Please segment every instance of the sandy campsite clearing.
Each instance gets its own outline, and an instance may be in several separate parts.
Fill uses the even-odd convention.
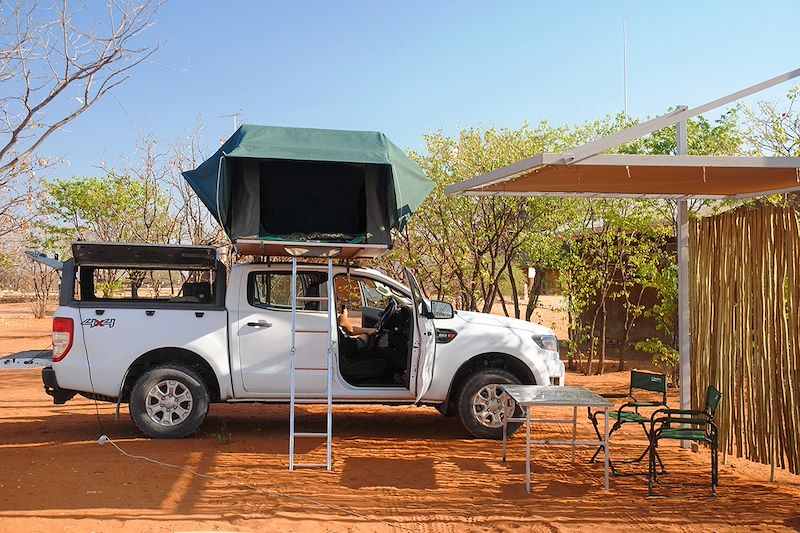
[[[375,531],[476,531],[647,530],[655,531],[800,530],[800,477],[779,472],[777,483],[768,483],[769,468],[735,458],[722,465],[718,498],[708,498],[708,455],[665,446],[662,454],[669,472],[659,489],[662,498],[646,498],[646,478],[638,476],[612,478],[610,494],[602,491],[602,466],[587,464],[591,451],[583,449],[575,466],[571,466],[568,448],[534,447],[532,495],[524,493],[524,438],[519,434],[512,440],[508,465],[500,462],[500,442],[469,440],[456,419],[442,417],[432,408],[388,407],[335,407],[334,472],[287,472],[287,406],[213,405],[207,422],[196,437],[179,441],[149,440],[138,434],[124,406],[120,423],[114,423],[114,407],[80,398],[56,407],[43,392],[38,371],[3,371],[0,381],[0,531],[298,531],[370,532]],[[31,319],[24,304],[0,305],[0,354],[49,345],[50,320]],[[599,392],[625,391],[628,373],[611,373],[600,377],[569,374],[567,384],[585,385]],[[645,445],[639,433],[632,429],[617,434],[611,444],[615,458],[630,456]],[[106,434],[125,452],[190,469],[201,475],[123,455],[110,444],[97,445],[98,435]],[[591,438],[591,426],[584,416],[579,422],[579,434]],[[311,423],[318,408],[306,408],[306,419]],[[322,448],[309,443],[303,451],[319,452]],[[548,433],[567,432],[567,427],[548,429]]]

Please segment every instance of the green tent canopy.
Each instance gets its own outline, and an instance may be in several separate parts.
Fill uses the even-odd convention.
[[[242,125],[215,154],[194,170],[182,174],[211,213],[221,224],[233,242],[242,239],[338,242],[391,246],[391,228],[401,229],[433,188],[433,182],[426,177],[422,170],[382,133],[247,125]]]

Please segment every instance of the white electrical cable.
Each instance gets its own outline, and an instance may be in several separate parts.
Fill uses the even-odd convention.
[[[98,438],[98,444],[103,445],[108,442],[122,455],[132,459],[143,460],[157,465],[184,471],[200,479],[205,479],[222,483],[239,488],[287,499],[291,499],[306,504],[311,504],[327,508],[336,511],[367,521],[372,521],[369,517],[360,514],[345,508],[329,504],[313,499],[295,495],[287,494],[242,483],[232,480],[201,473],[186,467],[163,462],[144,456],[131,454],[125,451],[106,435],[104,434]],[[403,530],[410,531],[410,528],[389,522],[383,521],[388,526]]]

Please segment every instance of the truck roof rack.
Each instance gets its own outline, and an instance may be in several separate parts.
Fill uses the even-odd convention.
[[[79,241],[72,244],[72,252],[76,265],[83,266],[119,268],[150,268],[167,269],[171,267],[177,269],[210,269],[215,267],[217,259],[217,252],[214,247],[208,246],[154,244],[93,242]]]
[[[236,252],[242,255],[269,257],[312,257],[350,260],[357,259],[374,259],[388,251],[389,246],[382,244],[364,244],[304,241],[286,241],[251,239],[237,239],[234,245]]]

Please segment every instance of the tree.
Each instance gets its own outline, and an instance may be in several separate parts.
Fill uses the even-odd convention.
[[[176,205],[177,209],[174,215],[175,219],[179,221],[180,227],[179,241],[199,245],[213,245],[219,247],[228,246],[229,242],[224,232],[194,191],[180,173],[195,168],[204,160],[200,142],[200,136],[202,129],[199,125],[183,139],[174,143],[170,151],[170,162],[172,170],[172,175],[170,186],[176,199]]]
[[[105,242],[144,242],[152,221],[142,216],[145,212],[156,211],[164,214],[169,201],[164,190],[151,191],[145,182],[124,176],[112,174],[103,178],[89,177],[66,180],[58,179],[44,183],[45,196],[39,205],[40,213],[48,217],[50,222],[43,225],[51,234],[65,235],[67,240],[97,240]]]
[[[104,96],[128,78],[131,70],[151,56],[158,47],[140,43],[141,36],[153,23],[161,2],[157,0],[145,0],[139,3],[128,0],[109,0],[106,5],[104,22],[91,25],[85,24],[86,18],[65,0],[61,2],[35,2],[0,3],[0,127],[0,236],[16,230],[24,221],[23,210],[30,205],[34,190],[37,170],[53,165],[57,160],[36,155],[46,139],[85,112]]]
[[[763,101],[758,103],[755,109],[744,106],[740,107],[745,119],[745,127],[742,134],[751,155],[797,157],[800,153],[800,114],[794,109],[800,97],[800,85],[788,91],[785,102],[780,103]]]
[[[570,210],[576,203],[572,200],[543,198],[531,199],[507,197],[500,198],[448,197],[443,192],[447,185],[487,172],[543,151],[558,151],[608,133],[619,127],[623,119],[617,116],[578,127],[552,127],[546,121],[533,128],[525,124],[520,130],[474,128],[463,131],[454,139],[439,133],[425,136],[426,154],[410,154],[436,183],[434,190],[411,220],[405,232],[399,236],[395,251],[382,261],[388,269],[402,262],[416,269],[437,298],[454,298],[459,308],[489,312],[498,298],[508,313],[502,291],[510,284],[514,302],[515,316],[520,314],[515,270],[521,257],[535,259],[543,265],[548,262],[536,250],[553,250],[552,246],[535,247],[531,243],[555,237],[554,230],[564,223],[565,216],[558,215]]]
[[[57,294],[59,278],[59,272],[38,261],[27,258],[27,266],[25,270],[25,279],[31,292],[28,299],[35,318],[44,318],[47,312],[48,306]],[[44,231],[34,223],[34,225],[27,234],[26,243],[32,250],[46,255],[53,258],[64,258],[68,246],[59,235],[51,235]]]
[[[169,242],[168,235],[158,229],[169,225],[169,197],[163,189],[154,186],[146,180],[111,174],[103,178],[91,177],[68,180],[55,180],[44,183],[45,197],[39,204],[39,211],[46,219],[37,223],[43,233],[66,242],[77,240],[96,240],[106,242]],[[114,270],[103,270],[100,284],[106,298],[119,286],[121,272]],[[129,275],[133,294],[144,280],[134,272]]]

